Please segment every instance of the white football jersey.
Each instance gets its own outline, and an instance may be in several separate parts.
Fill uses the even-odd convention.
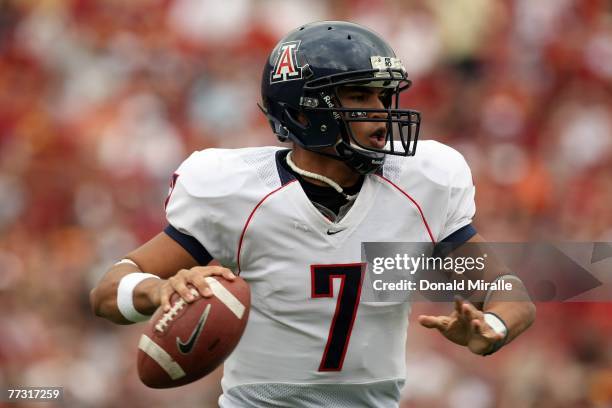
[[[217,260],[240,275],[250,285],[252,304],[246,330],[236,349],[225,362],[222,395],[219,402],[222,407],[397,407],[405,375],[405,351],[409,309],[409,303],[371,303],[359,301],[364,269],[361,259],[361,242],[437,242],[470,223],[475,212],[474,191],[470,170],[460,153],[436,141],[421,141],[415,157],[388,156],[381,172],[366,176],[354,205],[340,221],[334,223],[325,218],[306,196],[300,184],[277,162],[283,150],[277,147],[234,149],[209,149],[192,154],[178,169],[175,186],[167,204],[167,221],[181,233],[194,238]]]

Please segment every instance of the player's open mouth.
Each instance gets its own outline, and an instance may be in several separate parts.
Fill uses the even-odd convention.
[[[379,128],[369,136],[370,143],[372,147],[380,149],[384,148],[384,147],[386,143],[386,130],[383,128]]]

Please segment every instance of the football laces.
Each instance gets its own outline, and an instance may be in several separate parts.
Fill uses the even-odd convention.
[[[169,324],[178,314],[185,306],[188,303],[183,300],[185,299],[180,298],[177,302],[175,302],[168,312],[164,313],[164,314],[159,320],[155,326],[155,329],[161,333],[167,328]],[[199,296],[198,291],[192,288],[190,293],[195,297]]]

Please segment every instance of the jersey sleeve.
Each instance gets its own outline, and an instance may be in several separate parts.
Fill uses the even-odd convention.
[[[166,203],[166,217],[169,224],[165,232],[182,246],[201,264],[213,258],[220,261],[223,265],[231,268],[235,263],[235,248],[244,212],[240,207],[239,193],[246,181],[237,168],[226,163],[232,161],[224,159],[217,149],[208,149],[194,153],[179,166],[174,175],[174,184]]]
[[[475,214],[475,188],[472,179],[472,175],[469,167],[463,156],[458,152],[454,151],[453,157],[449,162],[451,169],[448,188],[448,204],[445,218],[439,238],[439,241],[456,241],[460,240],[464,242],[476,233],[475,229],[471,226],[472,220]]]

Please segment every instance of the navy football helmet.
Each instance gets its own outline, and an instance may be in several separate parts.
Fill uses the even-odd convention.
[[[306,149],[343,161],[361,174],[371,173],[382,165],[386,154],[410,156],[415,154],[420,124],[420,113],[413,110],[399,109],[399,95],[411,85],[404,67],[391,48],[379,35],[364,27],[353,23],[336,21],[325,21],[305,25],[291,32],[276,45],[264,68],[262,80],[262,109],[280,141],[291,140]],[[386,109],[350,109],[342,106],[338,94],[338,88],[344,86],[386,87],[383,102]],[[348,124],[352,122],[385,122],[386,131],[386,143],[382,149],[360,144]],[[322,150],[332,146],[334,153],[330,153],[328,149]]]

